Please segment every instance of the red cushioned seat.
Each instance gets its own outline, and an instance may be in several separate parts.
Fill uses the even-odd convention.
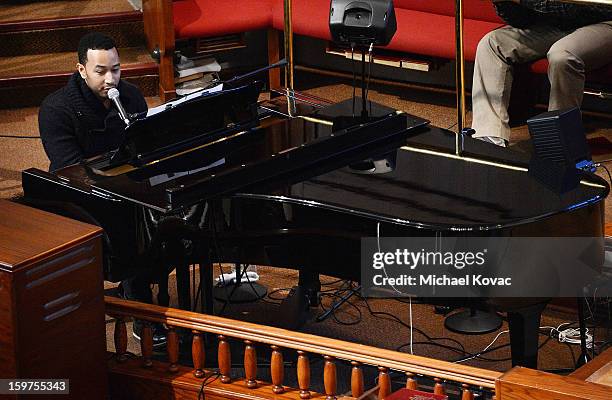
[[[297,34],[327,40],[331,40],[331,36],[329,30],[329,20],[330,0],[293,0],[293,16],[292,20],[293,28],[293,32]],[[273,4],[273,28],[280,30],[284,30],[284,11],[283,0],[276,0]]]
[[[409,10],[397,9],[396,14],[399,28],[387,49],[450,59],[455,58],[455,20],[453,16],[439,15]],[[483,36],[492,30],[498,28],[502,24],[478,20],[466,19],[464,23],[464,51],[465,59],[471,61],[475,59],[477,44]]]
[[[453,16],[434,14],[423,12],[396,8],[396,14],[398,29],[392,41],[386,48],[398,51],[451,59],[455,57],[455,21]],[[328,17],[330,0],[304,0],[294,1],[293,28],[294,33],[326,40],[330,40]],[[502,25],[498,23],[465,19],[464,34],[465,56],[466,60],[473,60],[478,42],[485,34]],[[273,4],[273,27],[282,31],[284,25],[282,1]]]
[[[174,22],[176,37],[181,38],[205,37],[250,31],[272,27],[282,31],[284,27],[284,0],[233,0],[227,8],[212,0],[179,0],[173,2]],[[455,58],[455,0],[394,0],[398,27],[398,31],[387,48],[396,51],[450,59]],[[466,60],[473,62],[478,42],[486,33],[503,25],[503,21],[497,16],[491,3],[480,0],[464,0],[464,45]],[[327,40],[331,39],[328,25],[330,0],[293,0],[293,29],[296,34]],[[586,76],[590,82],[601,83],[612,83],[612,65],[590,73]],[[546,74],[548,64],[546,60],[541,60],[530,66],[534,73]]]
[[[433,13],[441,15],[455,16],[455,0],[393,0],[395,9],[403,9]],[[488,1],[478,0],[464,0],[463,4],[464,12],[464,18],[490,22],[501,23],[503,22],[497,15],[492,3]]]
[[[272,7],[272,0],[233,0],[224,4],[224,2],[207,0],[180,0],[173,2],[173,13],[175,33],[178,39],[187,38],[216,36],[234,33],[239,33],[271,27]]]

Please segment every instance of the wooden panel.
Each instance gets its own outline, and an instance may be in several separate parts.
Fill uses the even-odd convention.
[[[106,399],[107,378],[105,364],[105,314],[103,296],[102,257],[102,232],[100,228],[7,201],[0,201],[0,261],[5,267],[0,269],[0,377],[63,379],[70,379],[70,394],[62,397],[68,399]]]
[[[14,328],[16,325],[16,316],[14,312],[14,302],[12,282],[12,275],[0,270],[0,363],[0,377],[4,378],[17,377],[16,348],[16,344]]]
[[[16,291],[16,306],[19,314],[18,335],[20,371],[28,371],[29,376],[42,376],[49,377],[49,372],[56,376],[72,376],[84,366],[89,365],[87,375],[97,376],[92,371],[100,371],[101,367],[92,363],[104,358],[106,348],[101,257],[102,252],[100,240],[90,240],[78,246],[72,247],[18,273],[14,279]],[[60,354],[57,349],[61,349],[62,362],[57,364],[51,361]],[[82,384],[88,380],[84,375]]]
[[[173,19],[172,0],[142,0],[143,8],[144,28],[147,41],[147,46],[150,51],[159,50],[159,96],[163,102],[173,99],[175,97],[174,72],[173,60],[175,45],[175,37]]]
[[[543,372],[520,367],[515,367],[500,378],[497,383],[497,400],[525,400],[529,399],[548,400],[608,400],[612,398],[612,388],[588,382],[567,376],[561,376]]]
[[[108,364],[109,369],[110,393],[111,398],[115,400],[138,400],[142,399],[169,400],[173,399],[184,400],[196,400],[202,384],[206,379],[205,398],[209,400],[245,399],[252,400],[294,400],[299,399],[299,390],[287,388],[287,392],[280,394],[274,394],[272,383],[258,382],[258,388],[248,389],[243,379],[234,383],[221,383],[220,379],[210,378],[210,379],[194,377],[192,368],[180,366],[176,373],[168,373],[166,364],[154,360],[151,368],[142,368],[142,360],[134,359],[129,359],[122,363],[118,363],[115,359],[111,359]],[[312,399],[324,400],[324,395],[312,392]],[[211,371],[206,371],[206,376],[210,375]]]
[[[280,59],[280,34],[278,30],[272,29],[268,29],[267,34],[268,63],[271,64],[278,62]],[[280,68],[274,68],[269,71],[268,75],[269,79],[269,83],[268,90],[275,88],[280,88]]]
[[[612,223],[606,223],[604,228],[604,232],[605,236],[611,236],[612,238]]]
[[[608,349],[591,361],[579,368],[569,375],[575,378],[586,381],[590,376],[610,362],[612,362],[612,348],[608,348]]]
[[[587,380],[589,382],[596,383],[607,386],[612,388],[612,361],[609,362],[589,376]]]
[[[44,258],[50,254],[78,244],[101,233],[101,228],[83,223],[5,200],[0,200],[0,270],[13,271]]]

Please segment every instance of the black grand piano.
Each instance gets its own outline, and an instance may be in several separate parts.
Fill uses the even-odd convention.
[[[166,117],[157,116],[153,124],[145,120],[126,130],[126,144],[118,151],[50,173],[31,168],[23,172],[25,199],[37,205],[101,225],[106,231],[106,279],[118,281],[159,255],[169,242],[191,243],[188,255],[205,266],[216,260],[297,268],[306,275],[321,273],[356,281],[360,281],[360,238],[370,236],[530,236],[603,236],[604,202],[610,188],[605,181],[594,175],[581,171],[578,185],[568,190],[557,191],[529,171],[533,161],[527,155],[466,138],[464,156],[454,156],[455,133],[428,125],[426,120],[382,107],[370,119],[349,123],[334,106],[313,98],[297,97],[298,116],[287,117],[283,107],[287,100],[257,105],[256,86],[247,85],[168,109]],[[537,368],[538,324],[546,299],[489,299],[492,304],[509,314],[513,364]],[[202,274],[206,283],[212,286],[212,267]],[[210,291],[204,290],[203,302],[211,310]],[[209,121],[201,128],[189,118]],[[547,278],[534,271],[534,280]],[[557,172],[552,164],[548,176]],[[182,119],[174,118],[178,109]]]

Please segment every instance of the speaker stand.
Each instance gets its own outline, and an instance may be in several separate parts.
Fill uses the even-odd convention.
[[[578,368],[582,366],[591,361],[591,357],[589,356],[588,351],[586,339],[586,319],[584,313],[584,305],[586,301],[585,297],[579,296],[577,299],[578,315],[579,319],[580,345],[581,353],[577,359],[575,367]]]
[[[478,310],[470,306],[470,309],[465,311],[456,313],[451,315],[446,318],[444,324],[446,328],[453,332],[464,334],[484,334],[496,331],[502,326],[502,319],[495,313],[487,312]]]
[[[254,302],[264,298],[267,294],[267,287],[256,282],[242,282],[242,277],[246,274],[247,268],[246,266],[243,270],[238,263],[236,266],[236,274],[237,278],[234,284],[223,286],[215,286],[213,289],[213,297],[220,302],[236,304]]]

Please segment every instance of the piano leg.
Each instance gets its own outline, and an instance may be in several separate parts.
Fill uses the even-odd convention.
[[[317,273],[306,269],[300,269],[299,272],[298,285],[303,291],[308,300],[310,306],[315,307],[319,305],[318,295],[321,289],[321,285],[318,271]]]
[[[545,302],[507,312],[507,316],[510,336],[512,364],[514,366],[520,366],[537,369],[537,361],[539,342],[539,330],[541,314],[546,306]]]
[[[191,310],[190,289],[190,281],[189,264],[176,264],[177,295],[180,309],[185,310]]]
[[[209,315],[213,315],[214,311],[213,298],[213,289],[214,285],[213,276],[213,265],[208,258],[205,260],[201,260],[199,265],[200,269],[200,299],[202,307],[202,312]]]
[[[161,306],[169,307],[168,281],[168,276],[167,274],[163,274],[159,279],[158,286],[158,293],[157,297],[158,303]]]

